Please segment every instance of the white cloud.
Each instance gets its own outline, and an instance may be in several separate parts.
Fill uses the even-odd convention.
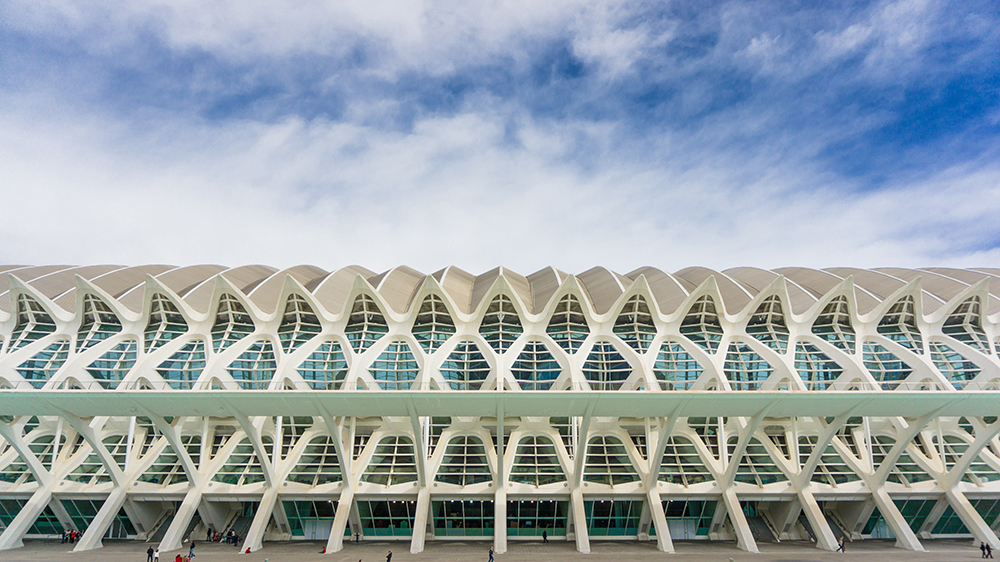
[[[3,195],[8,214],[0,226],[0,262],[257,263],[285,266],[303,262],[333,268],[357,262],[377,270],[404,263],[428,272],[452,263],[479,273],[500,263],[526,273],[550,264],[577,272],[599,263],[623,271],[649,264],[672,270],[696,263],[722,268],[746,264],[780,266],[975,264],[978,237],[1000,209],[1000,168],[986,161],[951,170],[929,180],[900,184],[885,191],[845,195],[851,188],[803,163],[698,151],[681,141],[664,144],[659,155],[635,153],[613,124],[537,122],[521,116],[523,143],[505,139],[504,116],[487,110],[418,121],[411,133],[388,132],[356,124],[291,118],[276,124],[148,121],[133,128],[76,112],[54,115],[25,110],[7,119],[0,138]],[[578,138],[598,135],[619,149],[599,148],[600,165],[592,170],[569,157]],[[968,243],[968,253],[951,251],[957,238]]]

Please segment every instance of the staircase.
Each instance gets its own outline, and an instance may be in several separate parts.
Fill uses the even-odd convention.
[[[829,513],[824,511],[824,515],[834,535],[838,540],[842,537],[847,536],[834,517]]]
[[[241,541],[245,538],[253,520],[253,516],[239,516],[232,524],[229,528],[237,534]]]
[[[752,534],[756,542],[769,542],[767,543],[776,542],[775,537],[770,528],[762,516],[756,515],[758,516],[747,516],[746,518]]]
[[[807,517],[806,517],[805,513],[800,511],[798,521],[808,534],[810,538],[813,542],[816,542],[816,536]]]

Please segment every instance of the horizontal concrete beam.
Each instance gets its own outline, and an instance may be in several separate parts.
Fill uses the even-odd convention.
[[[163,416],[230,416],[234,410],[248,416],[267,415],[334,416],[409,416],[411,407],[418,416],[490,416],[500,404],[507,416],[583,416],[593,403],[593,416],[662,417],[676,413],[681,416],[752,416],[769,407],[768,417],[819,417],[836,416],[854,409],[852,415],[918,417],[930,414],[942,416],[1000,416],[1000,391],[871,391],[759,392],[679,391],[673,392],[571,391],[518,392],[478,391],[462,392],[440,391],[176,391],[0,390],[0,415],[60,415],[66,413],[81,417],[142,415],[146,411]]]

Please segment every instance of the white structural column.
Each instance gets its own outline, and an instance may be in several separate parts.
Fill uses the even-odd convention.
[[[792,481],[795,486],[801,508],[812,528],[816,539],[816,546],[821,549],[834,551],[838,548],[837,540],[823,512],[809,488],[809,484],[825,450],[829,447],[836,433],[846,422],[855,410],[853,410],[837,417],[824,427],[818,438],[815,446],[806,461],[800,468],[800,472]]]
[[[596,401],[592,399],[583,417],[579,433],[575,455],[574,472],[572,476],[572,484],[570,494],[570,515],[573,519],[577,551],[584,554],[590,554],[590,546],[582,487],[586,457],[588,450],[589,430]]]
[[[132,480],[121,469],[114,458],[107,450],[100,438],[100,429],[108,418],[94,418],[90,424],[75,416],[65,413],[63,417],[86,441],[101,461],[109,475],[113,485],[113,489],[98,511],[88,528],[74,548],[72,552],[81,552],[103,547],[102,539],[127,499],[128,486]]]
[[[205,480],[198,470],[196,464],[182,443],[180,431],[184,422],[183,418],[178,419],[175,425],[167,423],[165,419],[147,411],[146,414],[159,432],[163,435],[176,455],[188,478],[189,488],[159,544],[159,549],[164,552],[180,549],[183,541],[183,534],[200,505],[205,484]]]
[[[238,412],[235,408],[231,408],[232,415],[237,420],[249,439],[265,477],[265,489],[258,507],[247,533],[241,552],[248,550],[254,552],[262,548],[263,537],[277,501],[279,480],[275,472],[274,465],[261,437],[261,428],[266,418],[259,417],[252,421],[246,416]]]
[[[722,488],[722,499],[737,537],[738,548],[755,554],[759,552],[747,520],[739,503],[734,484],[737,471],[750,440],[764,418],[773,406],[768,406],[751,418],[747,424],[740,429],[737,444],[732,454],[728,459],[729,464],[719,483]],[[728,447],[723,436],[720,440],[720,451],[722,455],[728,455]]]
[[[340,424],[324,409],[326,414],[323,418],[327,429],[333,440],[341,470],[343,485],[338,502],[337,507],[325,550],[327,554],[341,551],[343,547],[343,538],[352,512],[354,508],[354,494],[357,483],[357,476],[353,474],[353,459],[351,450],[345,447],[343,439],[343,417]]]
[[[896,438],[896,442],[887,454],[873,476],[867,479],[872,493],[872,497],[880,513],[895,535],[897,547],[916,551],[925,551],[916,535],[909,526],[885,489],[884,485],[891,471],[909,444],[930,420],[933,415],[928,415],[915,420],[911,424],[907,424],[901,417],[898,422],[900,426],[900,431]]]
[[[649,452],[649,464],[645,483],[647,502],[651,518],[656,531],[657,547],[661,552],[673,553],[674,549],[658,489],[658,483],[659,471],[665,451],[666,445],[677,419],[678,406],[668,418],[659,420],[659,428],[657,434],[655,450]]]
[[[425,544],[427,523],[430,510],[430,499],[429,478],[427,474],[427,460],[423,445],[422,426],[415,410],[412,406],[409,410],[411,423],[413,432],[414,450],[418,475],[418,484],[419,488],[413,525],[410,550],[411,554],[417,554],[422,552]]]
[[[14,428],[4,423],[0,423],[0,433],[27,465],[39,484],[38,488],[33,494],[0,536],[0,551],[22,547],[22,539],[53,498],[52,496],[56,481],[51,474],[31,451],[28,445],[20,434],[20,428]]]
[[[504,413],[503,402],[499,401],[497,409],[497,439],[496,443],[497,469],[495,484],[494,512],[494,550],[496,554],[503,554],[507,552],[506,493],[507,481],[505,468],[504,425]]]
[[[975,509],[958,487],[961,482],[962,477],[980,453],[1000,432],[1000,421],[996,421],[991,425],[977,428],[975,439],[967,448],[949,472],[939,477],[939,483],[945,490],[945,497],[947,501],[966,527],[974,536],[976,541],[989,544],[995,550],[1000,549],[1000,540],[997,535]]]

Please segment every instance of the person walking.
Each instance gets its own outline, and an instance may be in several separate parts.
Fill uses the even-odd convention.
[[[154,549],[150,546],[147,550],[147,562],[153,562]]]
[[[391,562],[392,554],[392,550],[388,551],[386,558],[386,562]]]
[[[986,557],[986,544],[982,541],[980,545],[981,554],[981,558],[985,559]]]
[[[992,559],[993,558],[991,545],[989,543],[985,543],[985,548],[986,558]]]
[[[494,562],[494,548],[491,546],[489,550],[489,561],[487,562]]]
[[[159,562],[159,560],[160,552],[158,548],[156,548],[153,555],[153,562]]]
[[[844,553],[846,553],[846,536],[842,535],[839,542],[839,546],[837,550],[838,551]]]
[[[189,548],[189,553],[188,558],[191,559],[195,558],[194,550],[195,546],[195,542],[193,541],[192,541]]]
[[[545,530],[543,529],[542,537],[543,541],[543,543],[548,543],[548,539],[547,530]]]
[[[360,536],[359,532],[356,531],[355,536],[355,544],[358,545],[359,543]]]
[[[213,535],[213,531],[210,526],[207,530],[206,539],[207,542],[211,542],[212,540]]]

